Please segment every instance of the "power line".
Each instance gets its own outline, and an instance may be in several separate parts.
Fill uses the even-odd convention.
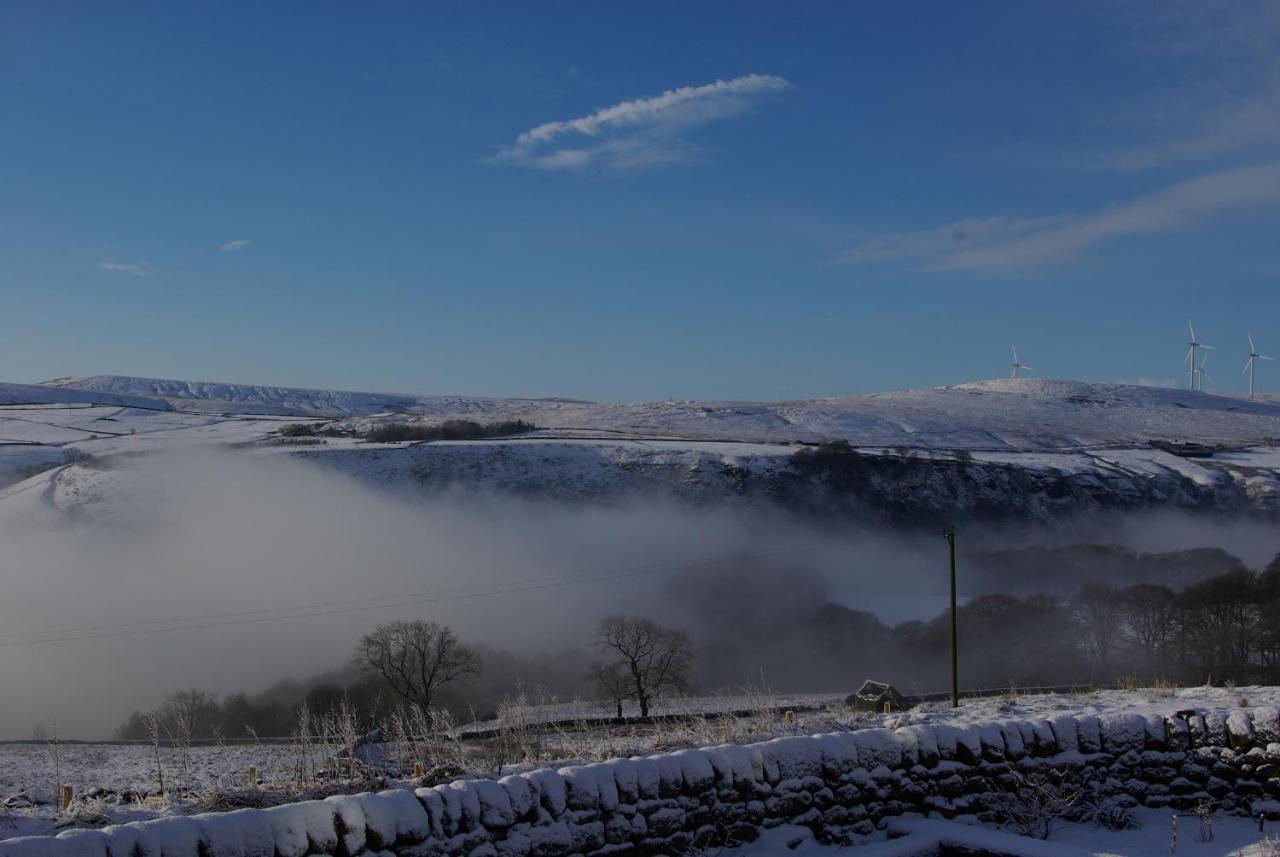
[[[144,621],[111,625],[83,626],[50,631],[8,632],[0,637],[25,637],[30,639],[0,640],[0,648],[27,646],[45,643],[101,639],[244,625],[303,618],[313,618],[398,607],[535,591],[579,584],[661,574],[737,560],[751,560],[820,550],[827,545],[811,545],[754,552],[717,555],[700,559],[668,563],[655,563],[600,571],[580,572],[503,583],[485,584],[374,598],[341,600],[288,607],[266,608],[182,619]]]

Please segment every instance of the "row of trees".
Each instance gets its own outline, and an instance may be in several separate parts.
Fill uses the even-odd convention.
[[[643,617],[609,616],[598,623],[591,654],[566,652],[538,661],[463,643],[450,628],[431,622],[393,622],[379,626],[360,640],[351,666],[309,686],[283,683],[278,692],[251,697],[236,693],[221,700],[197,690],[172,695],[158,713],[163,721],[184,712],[196,737],[244,737],[247,727],[261,736],[287,736],[296,727],[298,709],[304,704],[313,712],[330,711],[343,699],[369,719],[402,704],[424,710],[445,707],[462,717],[490,715],[518,685],[546,687],[563,697],[594,695],[621,716],[629,710],[648,716],[656,699],[700,687],[709,690],[764,681],[778,691],[848,691],[867,677],[889,680],[906,691],[935,691],[947,686],[950,638],[948,614],[889,626],[873,614],[819,599],[773,597],[763,606],[754,595],[727,616],[698,618],[699,640]],[[1180,590],[1145,583],[1119,588],[1103,583],[1086,583],[1073,597],[990,595],[974,598],[959,608],[961,683],[971,688],[1162,679],[1185,685],[1205,682],[1280,683],[1280,557],[1258,574],[1240,567]],[[121,737],[146,738],[146,716],[136,712],[119,732]],[[791,592],[802,589],[792,581],[784,581]]]
[[[448,419],[437,425],[421,423],[388,423],[369,429],[363,436],[366,441],[379,443],[442,440],[467,440],[500,437],[530,432],[536,429],[536,425],[520,420],[509,420],[482,424],[474,421],[462,419]]]
[[[278,686],[280,692],[256,699],[239,692],[223,698],[196,688],[171,693],[154,712],[135,711],[116,732],[117,739],[149,739],[157,728],[165,736],[183,735],[193,739],[289,736],[298,726],[300,710],[325,714],[345,704],[369,721],[400,707],[426,712],[458,701],[452,691],[483,673],[486,651],[463,643],[451,629],[435,622],[397,621],[381,625],[361,638],[356,647],[352,670],[313,685],[291,703],[277,697],[288,695],[288,682]],[[686,633],[664,628],[648,619],[609,615],[598,624],[595,646],[598,657],[584,672],[602,698],[617,706],[618,716],[622,716],[624,703],[633,702],[642,716],[648,716],[653,700],[666,693],[688,691],[693,651]],[[527,677],[516,675],[511,682],[516,685]]]

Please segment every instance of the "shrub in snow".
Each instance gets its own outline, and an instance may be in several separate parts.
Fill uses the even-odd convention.
[[[1095,825],[1112,831],[1137,829],[1141,827],[1141,823],[1133,812],[1132,799],[1126,800],[1121,798],[1113,797],[1104,799],[1094,804],[1091,814],[1091,820]]]
[[[1084,799],[1084,791],[1066,769],[1034,769],[1026,774],[1015,769],[1010,772],[1012,786],[1002,786],[991,797],[991,807],[1006,827],[1018,834],[1047,840],[1057,830],[1069,823]]]

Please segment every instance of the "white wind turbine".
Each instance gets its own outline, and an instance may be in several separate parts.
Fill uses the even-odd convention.
[[[1249,350],[1249,356],[1245,367],[1243,371],[1247,372],[1249,377],[1249,398],[1254,399],[1254,386],[1255,364],[1256,360],[1274,360],[1274,358],[1259,354],[1250,333],[1248,334]]]
[[[1198,381],[1196,387],[1197,390],[1203,390],[1204,381],[1207,379],[1211,384],[1215,383],[1211,376],[1209,376],[1206,370],[1207,361],[1209,354],[1207,350],[1202,353],[1200,365],[1198,369]]]
[[[1020,370],[1035,371],[1033,367],[1020,363],[1015,346],[1011,346],[1013,359],[1012,366],[1012,372],[1010,377],[1016,379],[1020,377]]]
[[[1190,319],[1188,319],[1188,326],[1190,334],[1189,348],[1185,359],[1189,367],[1188,375],[1190,376],[1190,388],[1194,390],[1199,389],[1199,375],[1203,370],[1203,366],[1197,368],[1195,360],[1197,349],[1214,350],[1213,346],[1199,342],[1196,337],[1195,331]]]

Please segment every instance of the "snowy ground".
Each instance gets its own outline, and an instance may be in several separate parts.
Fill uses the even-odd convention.
[[[667,714],[758,710],[736,718],[691,717],[687,722],[646,727],[606,726],[591,720],[608,712],[581,705],[532,706],[518,714],[523,739],[536,743],[545,755],[533,762],[503,767],[501,773],[724,743],[747,743],[774,737],[916,723],[968,723],[991,719],[1041,719],[1057,714],[1164,713],[1195,707],[1280,706],[1280,687],[1109,690],[1078,694],[1026,694],[965,701],[957,711],[944,704],[930,704],[903,714],[854,714],[832,695],[721,697],[685,700],[668,706]],[[59,816],[51,804],[59,779],[85,798],[77,807],[89,820],[102,813],[98,823],[115,823],[228,806],[227,801],[278,803],[298,798],[289,786],[300,748],[291,742],[192,747],[184,775],[178,749],[162,747],[160,761],[171,789],[186,783],[188,798],[167,802],[160,800],[154,748],[146,744],[62,743],[57,763],[50,744],[0,743],[0,838],[56,832]],[[1141,830],[1112,832],[1090,825],[1068,826],[1055,833],[1051,848],[1009,852],[1061,857],[1090,853],[1126,855],[1168,854],[1169,812],[1140,809]],[[818,845],[804,829],[773,831],[749,847],[726,850],[725,855],[809,854],[878,856],[932,853],[913,844],[933,841],[937,823],[897,841],[842,849]],[[1199,842],[1196,818],[1181,817],[1178,854],[1204,855],[1259,854],[1257,834],[1257,821],[1226,817],[1216,819],[1214,842]],[[254,766],[262,785],[247,794],[243,786],[249,766]],[[986,836],[986,828],[965,828],[961,830],[966,842]],[[483,722],[459,728],[460,737],[487,728],[494,724]],[[771,705],[795,705],[794,723]],[[476,767],[467,776],[493,776],[496,772]],[[537,727],[541,724],[561,724],[568,718],[578,718],[578,725]],[[386,786],[408,784],[388,776]]]
[[[1048,841],[1033,840],[984,827],[937,821],[901,821],[889,826],[893,834],[904,834],[888,841],[854,846],[825,846],[815,842],[809,829],[787,826],[768,831],[752,845],[720,851],[720,857],[907,857],[934,857],[945,844],[956,854],[1008,855],[1015,857],[1167,857],[1172,854],[1188,857],[1273,857],[1280,852],[1280,824],[1269,824],[1261,834],[1255,820],[1235,817],[1214,818],[1212,840],[1201,840],[1197,818],[1185,814],[1179,817],[1176,850],[1171,848],[1171,813],[1160,810],[1139,809],[1134,814],[1142,827],[1126,831],[1107,831],[1092,825],[1073,825],[1060,830]]]

